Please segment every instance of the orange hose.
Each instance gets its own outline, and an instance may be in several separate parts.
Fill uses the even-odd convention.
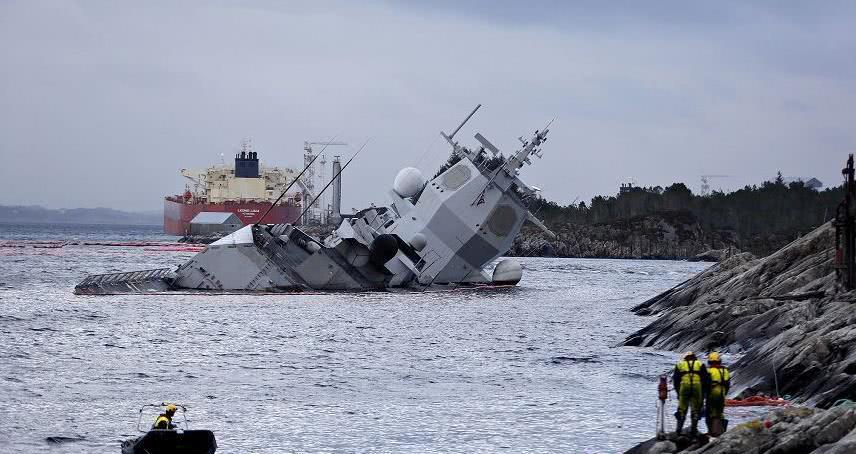
[[[790,401],[776,398],[760,396],[753,396],[743,399],[726,399],[725,405],[734,407],[741,406],[781,406],[790,405]]]

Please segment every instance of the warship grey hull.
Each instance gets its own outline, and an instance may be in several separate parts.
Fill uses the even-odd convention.
[[[94,295],[160,292],[171,290],[174,274],[170,268],[157,269],[95,275],[90,275],[75,287],[74,293],[80,295]]]
[[[516,285],[523,275],[520,265],[509,259],[502,260],[490,275],[484,269],[509,250],[522,225],[528,220],[552,235],[528,210],[528,204],[538,197],[536,189],[518,179],[519,168],[530,163],[530,156],[541,157],[539,147],[546,139],[547,130],[536,131],[530,140],[521,140],[523,147],[507,158],[480,134],[474,136],[483,145],[474,151],[460,145],[452,139],[462,125],[451,136],[440,133],[451,145],[458,162],[428,182],[416,168],[405,168],[397,175],[389,192],[391,203],[386,207],[371,207],[349,216],[343,216],[340,226],[327,238],[317,239],[290,224],[249,225],[211,244],[172,273],[148,285],[160,288],[165,283],[169,290],[241,291],[262,292],[295,290],[366,291],[394,288],[421,288],[441,284],[481,284]],[[75,290],[81,293],[99,294],[99,286],[93,286],[94,277],[89,277]],[[106,290],[116,292],[125,287],[114,281]]]
[[[377,267],[368,259],[369,251],[361,245],[345,242],[334,248],[323,247],[316,239],[287,224],[270,225],[250,225],[210,245],[177,270],[173,288],[226,291],[234,290],[253,291],[304,290],[367,290],[382,289],[386,287],[390,277],[381,267]]]

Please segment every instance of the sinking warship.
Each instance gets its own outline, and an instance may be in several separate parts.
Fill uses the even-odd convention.
[[[363,291],[403,288],[423,289],[434,285],[516,285],[522,278],[522,266],[511,258],[500,261],[489,275],[486,268],[509,250],[525,221],[532,222],[550,236],[555,237],[529,210],[529,205],[538,198],[539,189],[528,185],[519,178],[520,169],[542,153],[539,147],[545,142],[549,126],[535,132],[528,140],[520,136],[521,148],[507,156],[478,132],[474,135],[480,146],[472,149],[461,145],[453,138],[478,109],[479,104],[451,134],[440,133],[451,146],[455,163],[429,181],[414,167],[403,168],[396,176],[389,194],[392,203],[384,207],[369,207],[351,215],[343,215],[340,226],[322,240],[305,233],[299,226],[290,224],[250,224],[211,244],[174,271],[168,268],[88,276],[74,288],[76,294],[106,294],[185,290],[263,292],[312,290],[333,291]]]

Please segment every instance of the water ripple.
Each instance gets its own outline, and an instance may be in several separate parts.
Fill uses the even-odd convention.
[[[0,329],[5,343],[0,352],[0,414],[16,416],[0,428],[0,439],[11,452],[33,452],[59,442],[67,453],[117,453],[121,440],[134,434],[139,405],[173,400],[189,406],[192,427],[214,429],[222,452],[478,452],[504,450],[515,452],[617,452],[652,434],[657,376],[670,368],[673,354],[613,346],[625,335],[649,321],[626,311],[634,304],[691,276],[707,265],[679,262],[551,259],[521,259],[526,272],[519,288],[484,291],[287,295],[176,295],[77,297],[70,290],[86,273],[177,266],[191,254],[178,252],[148,253],[131,248],[67,246],[58,252],[0,256],[4,277],[0,299]],[[91,227],[76,232],[64,225],[52,230],[0,230],[0,239],[55,239],[62,235],[93,239],[160,238],[156,230]]]

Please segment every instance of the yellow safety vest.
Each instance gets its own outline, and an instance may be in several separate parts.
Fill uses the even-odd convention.
[[[154,424],[153,428],[158,429],[170,429],[171,419],[164,415],[160,415],[156,420],[155,424]]]
[[[712,367],[708,368],[708,372],[710,376],[711,383],[711,387],[718,386],[724,386],[730,379],[730,374],[728,370],[724,367]]]
[[[677,363],[676,367],[679,372],[681,372],[681,386],[697,383],[701,385],[702,382],[700,372],[703,364],[697,360],[688,361],[684,360]]]

